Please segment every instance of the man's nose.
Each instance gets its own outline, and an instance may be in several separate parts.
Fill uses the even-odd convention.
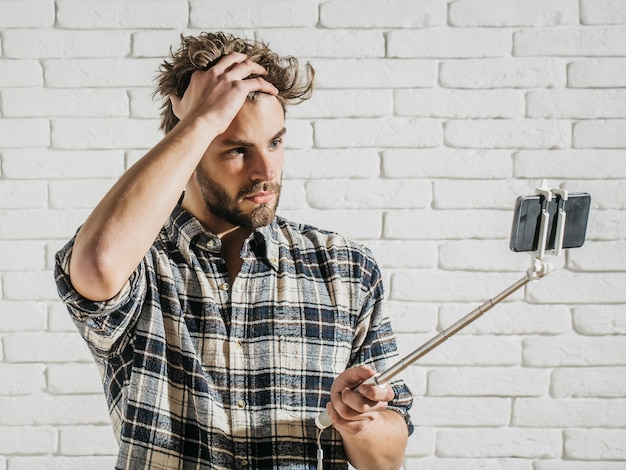
[[[276,170],[275,168],[277,156],[266,151],[260,151],[255,153],[252,164],[253,164],[251,175],[251,179],[254,181],[271,181],[275,180],[276,174]]]

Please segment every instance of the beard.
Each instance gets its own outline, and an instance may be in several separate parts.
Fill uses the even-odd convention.
[[[280,195],[281,184],[272,182],[260,182],[241,190],[234,198],[230,196],[224,187],[209,177],[199,166],[196,171],[196,178],[207,210],[215,216],[235,226],[240,226],[252,230],[270,224],[274,218]],[[239,205],[244,198],[261,191],[268,191],[277,194],[273,207],[267,204],[257,204],[250,213],[243,212]]]

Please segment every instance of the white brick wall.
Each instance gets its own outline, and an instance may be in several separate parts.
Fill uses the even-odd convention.
[[[317,90],[311,101],[291,110],[282,215],[341,231],[370,245],[383,268],[400,349],[405,354],[522,276],[529,265],[529,256],[507,251],[514,197],[532,193],[543,177],[572,191],[590,191],[593,202],[586,245],[555,261],[556,273],[516,294],[403,373],[416,395],[413,418],[417,428],[406,453],[405,469],[618,470],[626,466],[626,0],[242,0],[137,0],[130,2],[99,0],[0,0],[0,470],[113,468],[115,448],[97,370],[56,295],[52,277],[53,253],[67,240],[118,176],[158,139],[158,106],[150,97],[158,64],[182,31],[223,30],[267,40],[275,50],[310,61],[317,70]]]

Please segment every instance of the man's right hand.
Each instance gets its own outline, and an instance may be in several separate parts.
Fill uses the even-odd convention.
[[[268,73],[261,65],[249,60],[245,54],[233,52],[220,59],[214,66],[207,70],[198,70],[192,73],[189,85],[182,98],[172,93],[170,97],[174,114],[181,122],[184,118],[205,120],[219,135],[226,130],[243,105],[249,93],[257,91],[273,95],[277,95],[279,91],[262,77]]]

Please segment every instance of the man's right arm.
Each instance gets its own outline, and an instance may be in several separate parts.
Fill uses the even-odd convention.
[[[174,113],[181,120],[161,141],[123,175],[94,209],[77,235],[70,260],[69,273],[73,287],[85,298],[97,301],[110,299],[119,292],[148,250],[173,209],[183,190],[212,140],[225,131],[238,112],[250,92],[257,91],[276,94],[278,90],[261,78],[243,80],[252,74],[265,75],[265,70],[259,65],[247,60],[243,54],[231,53],[207,71],[194,72],[188,88],[183,97],[171,96]]]

